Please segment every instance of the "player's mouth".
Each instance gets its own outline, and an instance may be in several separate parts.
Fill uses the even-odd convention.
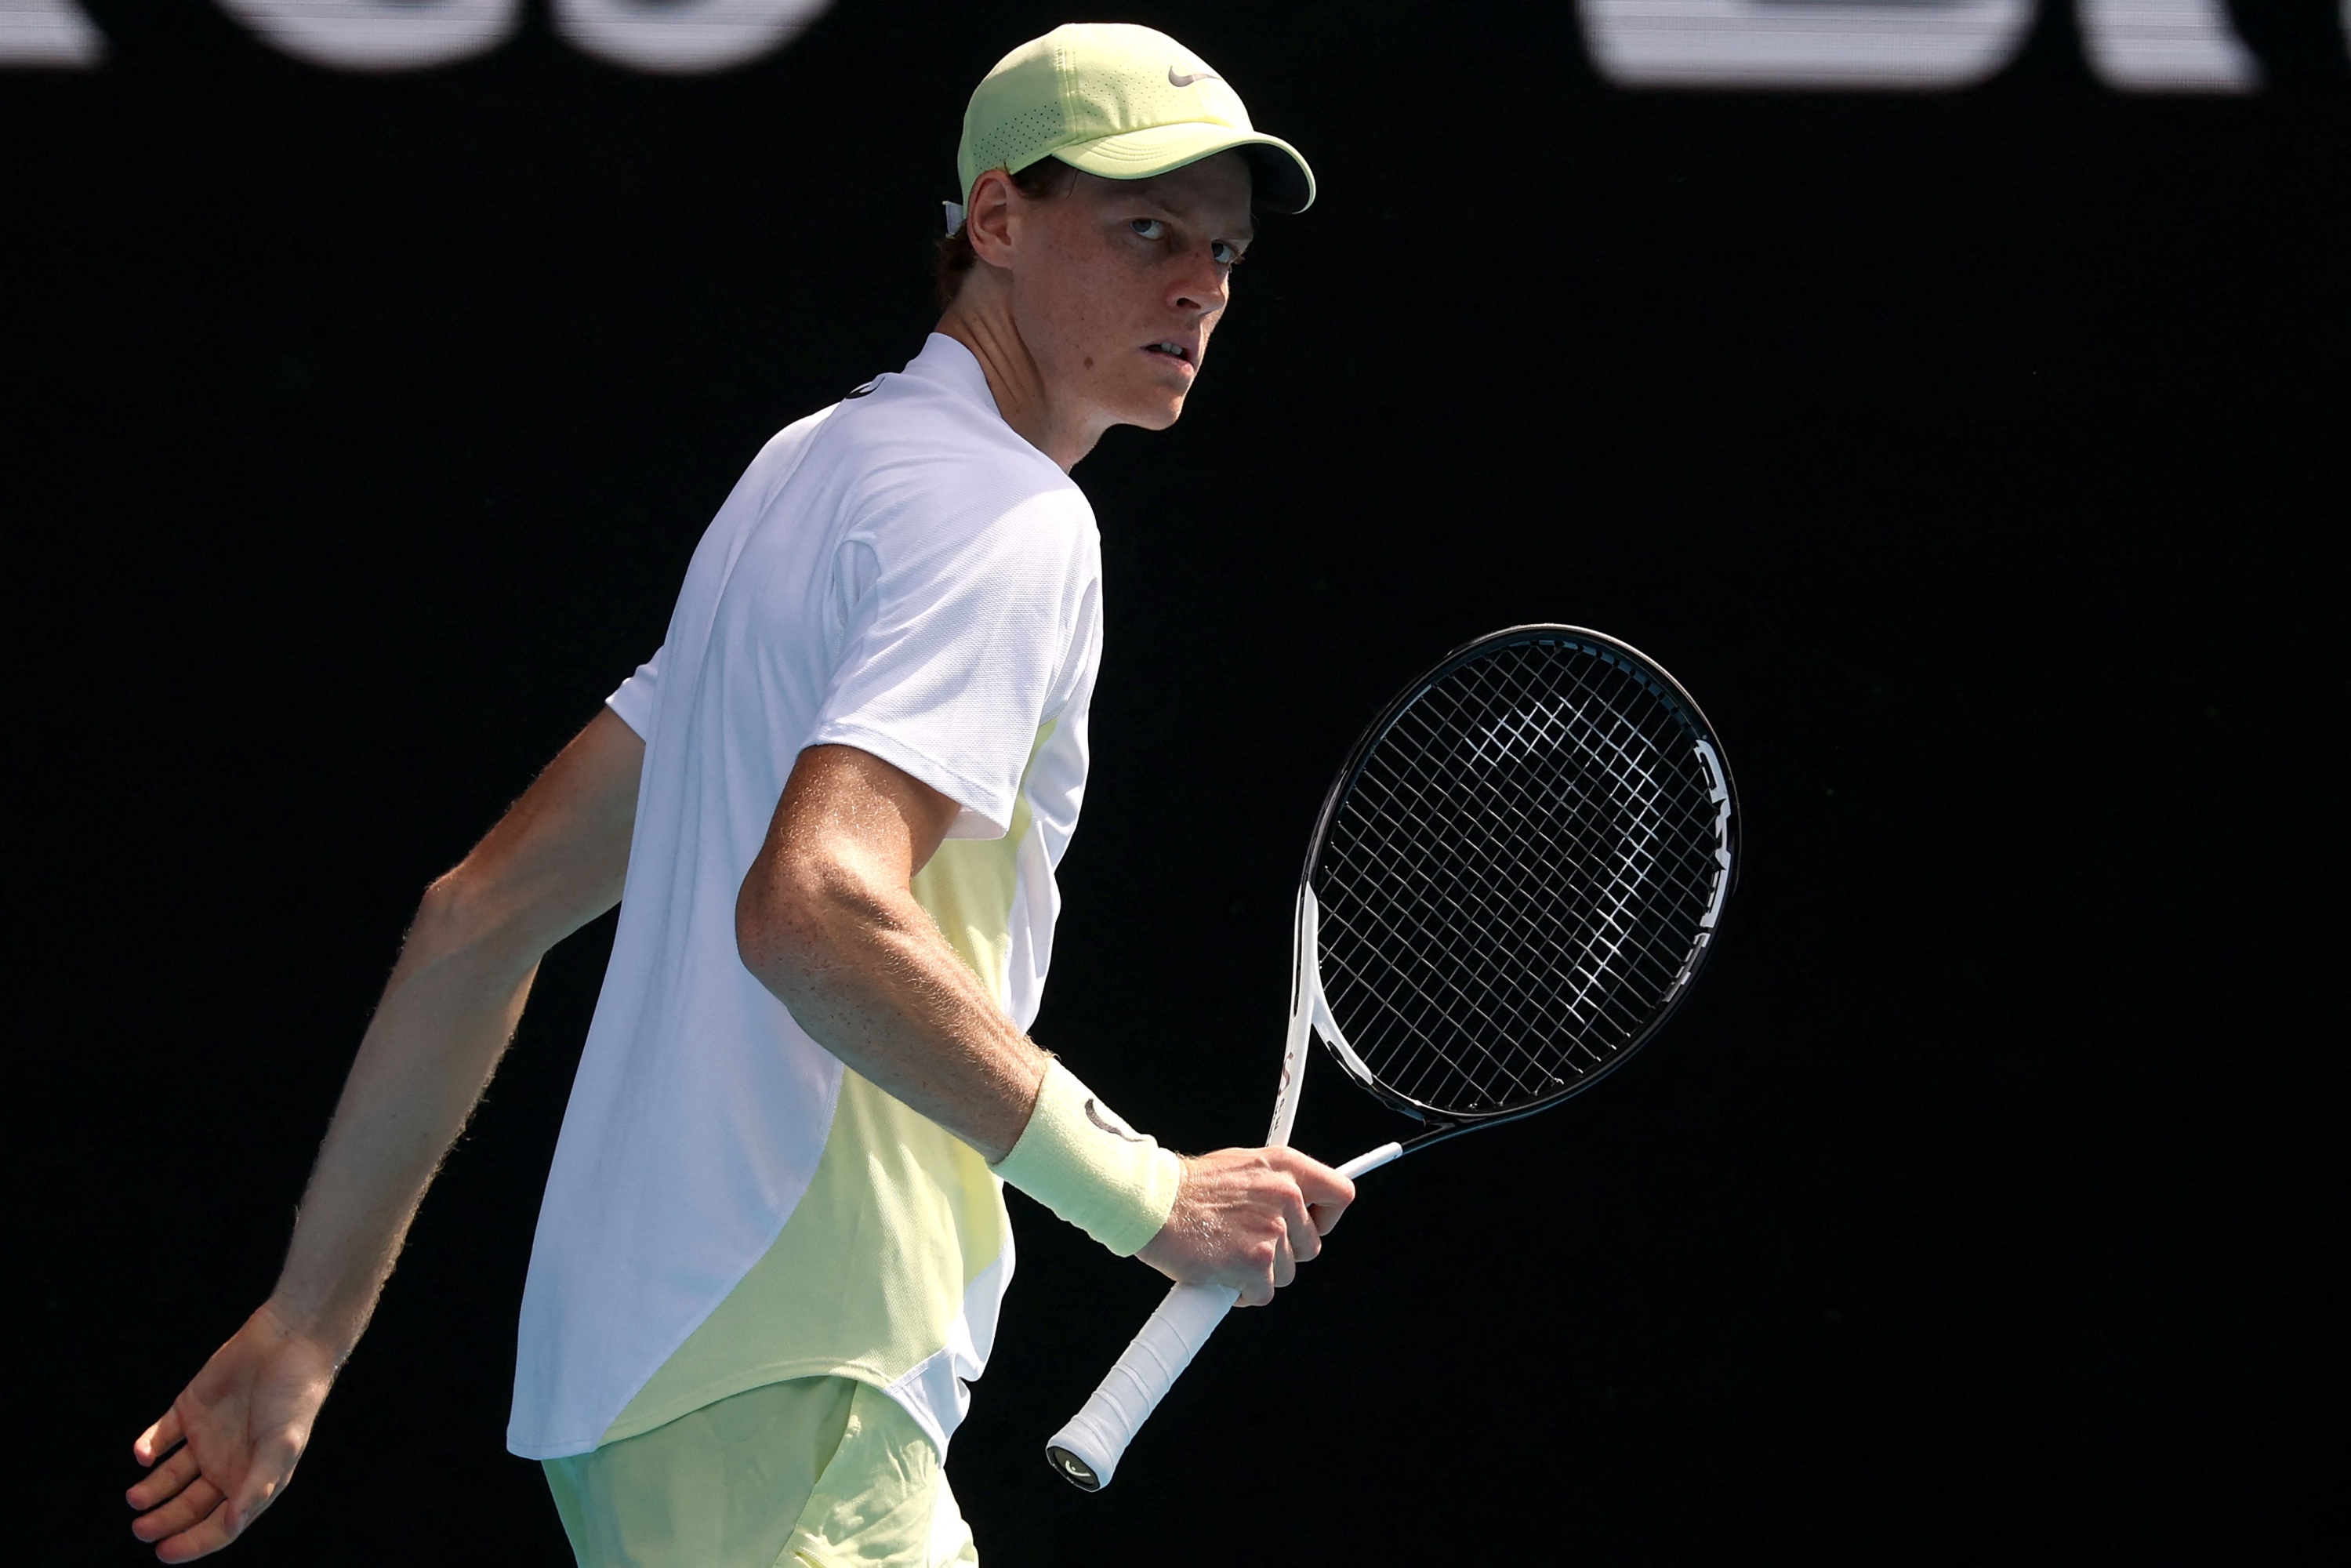
[[[1165,340],[1144,347],[1146,352],[1189,365],[1194,363],[1193,350],[1186,345],[1173,340]]]

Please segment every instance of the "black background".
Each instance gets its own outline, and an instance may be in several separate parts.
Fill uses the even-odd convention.
[[[1595,78],[1564,5],[1129,7],[1215,61],[1322,175],[1321,204],[1266,228],[1189,413],[1170,434],[1113,433],[1077,472],[1102,521],[1111,604],[1093,777],[1040,1036],[1135,1120],[1183,1147],[1255,1139],[1275,1075],[1294,866],[1330,768],[1387,692],[1447,645],[1513,621],[1589,623],[1652,652],[1707,705],[1740,776],[1750,860],[1715,967],[1666,1038],[1593,1096],[1382,1176],[1293,1293],[1231,1325],[1097,1499],[1052,1479],[1039,1450],[1156,1299],[1156,1281],[1015,1199],[1022,1260],[997,1354],[950,1468],[989,1563],[2182,1560],[2285,1554],[2328,1450],[2275,1439],[2329,1415],[2340,1359],[2316,1299],[2329,1026],[2295,1014],[2329,979],[2343,829],[2335,798],[2351,120],[2341,36],[2325,5],[2241,10],[2273,79],[2245,100],[2125,98],[2091,79],[2062,5],[1996,81],[1948,98],[1620,92]],[[0,384],[14,700],[11,939],[16,1507],[37,1561],[127,1562],[128,1442],[267,1290],[316,1140],[412,904],[659,637],[688,551],[742,465],[771,431],[917,350],[962,99],[998,54],[1064,16],[1026,5],[841,4],[791,48],[729,75],[663,80],[579,57],[543,21],[480,62],[401,78],[329,73],[281,58],[201,5],[91,0],[114,57],[95,73],[0,77]],[[551,958],[510,1061],[446,1171],[293,1489],[234,1553],[259,1563],[566,1561],[537,1468],[501,1452],[516,1311],[536,1206],[610,934],[602,922]],[[1299,1130],[1309,1149],[1351,1153],[1376,1118],[1322,1066]]]

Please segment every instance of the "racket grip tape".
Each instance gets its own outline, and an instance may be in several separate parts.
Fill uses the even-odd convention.
[[[1054,1470],[1085,1491],[1097,1491],[1109,1483],[1119,1461],[1133,1438],[1235,1303],[1238,1292],[1228,1287],[1177,1284],[1169,1292],[1078,1415],[1050,1440],[1046,1454]]]
[[[1079,1414],[1049,1441],[1047,1454],[1051,1469],[1085,1491],[1097,1491],[1108,1485],[1128,1445],[1235,1303],[1238,1292],[1224,1286],[1175,1285]],[[1350,1180],[1392,1162],[1403,1154],[1402,1145],[1389,1142],[1335,1168]]]

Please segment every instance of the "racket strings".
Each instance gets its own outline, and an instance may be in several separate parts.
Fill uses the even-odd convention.
[[[1520,919],[1503,933],[1522,947],[1532,938],[1536,951],[1522,951],[1517,970],[1531,964],[1564,979],[1564,1000],[1575,1021],[1590,1032],[1592,1003],[1611,1000],[1604,987],[1612,962],[1626,941],[1624,899],[1608,897],[1613,890],[1654,871],[1654,844],[1641,844],[1637,831],[1632,843],[1622,846],[1613,867],[1614,882],[1599,881],[1594,889],[1601,896],[1597,904],[1575,912],[1588,925],[1580,952],[1566,949],[1560,942],[1542,940],[1551,934]],[[1596,850],[1588,833],[1573,832],[1569,836],[1589,862]],[[1599,737],[1625,750],[1622,737],[1603,735]],[[1494,1007],[1480,1008],[1490,1028]],[[1505,795],[1499,803],[1507,807],[1517,805]],[[1524,817],[1524,810],[1512,810],[1506,815]],[[1493,868],[1470,866],[1471,873]],[[1626,803],[1615,801],[1621,815]]]
[[[1522,920],[1498,922],[1485,910],[1484,929],[1498,948],[1517,948],[1516,970],[1531,965],[1566,977],[1567,987],[1550,997],[1508,983],[1511,970],[1467,964],[1422,977],[1418,985],[1382,988],[1403,1036],[1395,1044],[1420,1047],[1418,1071],[1411,1072],[1374,1039],[1365,1040],[1377,1068],[1416,1099],[1457,1101],[1471,1109],[1541,1094],[1562,1082],[1544,1058],[1563,1044],[1572,1067],[1586,1071],[1604,1063],[1610,1033],[1627,1039],[1640,1021],[1625,1008],[1610,972],[1628,936],[1619,904],[1580,912],[1593,929],[1580,951],[1552,932]],[[1463,924],[1457,904],[1451,933],[1432,933],[1425,924],[1401,932],[1393,920],[1380,935],[1392,943],[1400,937],[1413,948],[1431,954]],[[1524,1026],[1531,1008],[1565,1000],[1568,1030],[1538,1030],[1531,1047]],[[1593,1027],[1625,1010],[1614,1030]],[[1435,1082],[1466,1075],[1483,1083]],[[1465,1061],[1459,1052],[1464,1045],[1479,1060]],[[1339,1009],[1351,1009],[1343,985]]]
[[[1326,1000],[1355,1053],[1376,1080],[1405,1098],[1443,1112],[1490,1113],[1560,1093],[1636,1041],[1686,978],[1714,898],[1720,823],[1687,712],[1644,675],[1581,644],[1531,642],[1494,648],[1448,674],[1410,703],[1361,763],[1326,835],[1313,881],[1322,909],[1321,961]]]
[[[1595,921],[1604,928],[1593,934],[1597,939],[1606,939],[1612,926],[1620,940],[1626,933],[1622,899],[1616,896],[1619,883],[1600,883],[1594,890],[1606,906],[1585,911],[1586,917]],[[1544,834],[1521,805],[1505,796],[1494,803],[1511,821],[1510,825],[1539,845]],[[1483,906],[1473,913],[1490,928],[1499,917],[1506,918],[1510,911],[1493,907],[1489,886],[1472,881],[1467,884]],[[1589,857],[1594,848],[1588,835],[1576,834],[1576,848]],[[1426,789],[1412,789],[1416,803],[1425,812],[1428,807]],[[1473,912],[1464,911],[1457,901],[1447,900],[1451,909],[1439,911],[1458,917]],[[1518,921],[1522,935],[1531,936],[1540,942],[1546,934],[1540,929],[1526,931],[1527,922]],[[1426,869],[1422,864],[1407,859],[1401,868],[1408,873]],[[1620,738],[1604,736],[1604,739],[1613,744],[1621,757],[1625,748]],[[1632,834],[1637,838],[1649,824],[1637,821],[1631,825]],[[1524,956],[1567,958],[1566,953],[1530,954]],[[1425,894],[1431,891],[1425,883],[1422,891]],[[1651,831],[1646,836],[1653,841],[1657,836]],[[1635,850],[1651,846],[1635,845]],[[1589,968],[1579,964],[1575,968]],[[1472,760],[1490,761],[1484,758]]]

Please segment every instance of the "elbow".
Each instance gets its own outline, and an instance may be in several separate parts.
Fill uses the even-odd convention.
[[[404,944],[412,951],[440,953],[464,948],[477,939],[483,914],[480,892],[466,876],[462,865],[434,881],[423,892]]]
[[[826,944],[828,907],[834,902],[821,870],[781,855],[763,854],[746,874],[737,897],[734,920],[738,955],[747,968],[789,1006],[809,979]]]
[[[433,882],[423,893],[402,947],[403,965],[439,966],[453,962],[527,967],[543,955],[544,944],[534,949],[509,893],[464,863]]]

